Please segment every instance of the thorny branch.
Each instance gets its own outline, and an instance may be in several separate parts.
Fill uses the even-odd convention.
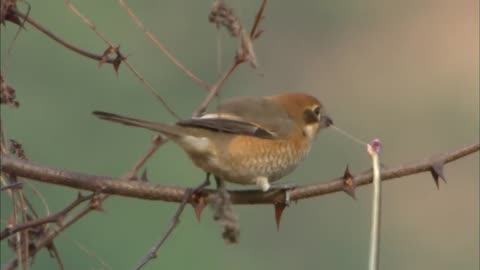
[[[67,214],[79,205],[85,201],[89,200],[93,198],[94,194],[86,196],[79,194],[77,198],[73,202],[63,209],[56,213],[45,217],[33,220],[17,225],[13,227],[8,227],[0,232],[0,240],[2,240],[9,236],[21,231],[46,224],[46,223],[59,222],[64,219]]]
[[[97,176],[57,169],[4,155],[0,155],[2,161],[1,168],[2,172],[13,173],[19,176],[42,182],[66,186],[83,190],[97,191],[108,194],[151,200],[159,200],[169,202],[181,202],[188,189],[176,186],[153,184],[149,182],[131,181],[123,181],[119,179],[106,176]],[[442,155],[429,158],[419,161],[387,168],[381,170],[382,181],[394,179],[423,172],[429,172],[434,165],[441,161],[446,164],[479,151],[480,145],[476,143]],[[295,201],[337,192],[343,191],[343,178],[339,177],[330,181],[296,187],[289,192],[290,200]],[[270,204],[285,201],[285,192],[272,191],[264,192],[257,190],[242,190],[240,191],[229,191],[233,204]],[[356,187],[372,183],[372,173],[362,173],[352,177]],[[216,191],[208,189],[203,191],[206,201]]]
[[[77,16],[82,20],[84,24],[88,26],[98,37],[104,41],[108,46],[100,63],[101,64],[106,56],[111,53],[117,53],[117,59],[119,58],[121,62],[116,62],[114,66],[116,72],[118,70],[120,63],[124,63],[127,67],[143,84],[147,89],[163,106],[167,112],[177,119],[181,119],[180,118],[171,107],[167,102],[149,82],[145,78],[119,51],[119,46],[116,46],[111,42],[102,34],[98,31],[96,27],[88,18],[78,11],[74,5],[68,0],[64,0],[68,8]]]
[[[51,168],[28,161],[4,155],[0,155],[2,160],[1,171],[9,173],[39,181],[82,189],[149,200],[159,200],[171,202],[181,202],[191,194],[189,189],[174,186],[154,185],[147,182],[133,181],[125,181],[109,177],[89,175]],[[381,170],[382,181],[396,179],[406,176],[431,171],[432,167],[439,163],[449,163],[479,151],[480,145],[477,143],[464,147],[452,152],[434,156],[417,162],[397,166]],[[296,201],[341,191],[344,189],[344,179],[342,177],[325,182],[297,187],[288,192],[291,201]],[[274,191],[266,192],[255,190],[244,190],[240,191],[229,191],[232,203],[237,204],[274,204],[285,201],[287,193]],[[33,257],[39,249],[46,246],[62,231],[93,209],[90,205],[80,211],[61,226],[52,231],[38,242],[35,248],[31,253]],[[355,186],[360,186],[370,184],[372,180],[372,173],[363,173],[352,177]],[[215,190],[202,190],[201,196],[205,196],[205,201],[209,201],[211,196],[215,194]],[[15,267],[18,263],[18,259],[14,259],[6,265],[5,269],[14,269],[7,266]],[[108,195],[104,195],[100,200],[104,199]],[[188,202],[193,203],[191,197]]]
[[[23,248],[28,252],[25,257],[32,257],[41,249],[45,247],[54,253],[53,239],[60,233],[92,210],[101,209],[101,203],[111,194],[150,200],[159,200],[180,203],[168,229],[140,264],[138,269],[152,259],[162,244],[171,233],[178,223],[180,215],[187,203],[194,203],[192,196],[193,191],[197,191],[196,198],[201,197],[208,202],[213,196],[216,191],[210,190],[189,189],[175,186],[159,185],[138,181],[127,181],[110,177],[89,175],[52,168],[2,154],[1,171],[20,177],[24,177],[39,181],[77,188],[96,192],[89,196],[80,197],[62,210],[46,217],[28,221],[0,232],[0,240],[18,232],[22,233],[32,228],[48,223],[57,222],[57,227],[41,235],[35,242],[32,248]],[[228,78],[241,63],[249,62],[255,67],[256,61],[252,41],[258,38],[263,31],[259,27],[266,4],[266,0],[262,1],[250,31],[246,33],[231,9],[226,9],[228,17],[220,17],[237,25],[222,24],[226,27],[235,29],[240,45],[233,62],[225,71],[215,84],[210,85],[201,80],[172,55],[143,25],[123,0],[118,0],[136,24],[156,45],[170,60],[193,80],[209,91],[194,115],[202,114],[216,96]],[[104,63],[111,63],[117,70],[120,63],[124,63],[167,108],[174,116],[175,114],[156,91],[119,51],[119,46],[116,47],[97,31],[95,25],[79,12],[70,1],[64,0],[68,7],[105,42],[108,46],[103,55],[98,55],[76,47],[58,37],[28,16],[15,9],[11,11],[16,19],[21,18],[63,46],[83,56],[99,61],[100,65]],[[297,187],[287,192],[283,191],[275,191],[263,192],[255,190],[229,191],[232,203],[237,204],[277,204],[284,202],[288,198],[294,201],[345,190],[345,178],[337,178],[328,182]],[[397,179],[404,176],[430,171],[436,181],[444,176],[442,170],[444,162],[445,164],[479,151],[479,144],[474,144],[455,151],[413,163],[398,166],[391,168],[383,169],[381,173],[382,180]],[[151,155],[164,141],[154,142],[144,156],[137,162],[129,173],[129,178],[133,178],[137,171]],[[368,185],[372,180],[372,174],[367,172],[352,176],[353,186]],[[89,204],[72,215],[68,216],[78,205],[88,199],[92,199]],[[16,258],[5,264],[3,269],[14,269],[20,261]],[[2,190],[10,190],[17,186],[2,186]],[[112,53],[117,55],[113,58],[109,57]],[[21,260],[26,259],[19,256]],[[224,1],[215,1],[219,3]]]
[[[75,52],[83,56],[94,60],[101,61],[104,57],[101,55],[92,53],[84,50],[73,45],[62,39],[43,26],[32,18],[21,12],[15,9],[15,14],[19,17],[23,19],[38,30],[45,34],[45,35],[49,37],[66,48]],[[112,58],[108,58],[105,62],[111,64],[115,63],[116,59]]]
[[[3,186],[0,187],[0,191],[5,191],[5,190],[21,188],[23,187],[23,183],[19,182],[14,182],[16,183],[13,183]]]
[[[191,196],[195,193],[198,192],[210,184],[208,178],[207,178],[205,182],[201,183],[200,185],[193,189],[187,189],[172,219],[168,228],[157,242],[135,268],[137,270],[141,269],[148,262],[156,257],[158,251],[180,221],[180,217]]]
[[[15,16],[23,19],[45,34],[65,47],[82,55],[99,61],[99,67],[104,63],[111,63],[117,72],[121,62],[125,63],[132,73],[137,76],[154,96],[161,101],[164,106],[173,116],[178,117],[175,113],[149,83],[127,60],[119,51],[119,46],[115,46],[103,35],[97,31],[96,27],[89,19],[79,12],[73,4],[68,0],[64,0],[67,7],[77,16],[99,37],[109,46],[102,55],[97,55],[78,48],[66,42],[26,15],[19,12]],[[170,59],[176,65],[185,72],[188,76],[201,85],[209,90],[209,93],[198,111],[200,113],[205,110],[210,102],[218,93],[222,86],[238,65],[246,61],[250,61],[254,65],[255,59],[250,37],[247,37],[243,32],[239,35],[240,45],[234,62],[213,86],[208,85],[197,77],[189,70],[180,63],[151,33],[147,31],[143,25],[124,2],[120,0],[120,4],[124,7],[135,22],[142,30]],[[2,232],[4,238],[18,231],[22,231],[30,227],[56,221],[70,211],[73,207],[67,206],[68,207],[56,214],[19,225],[11,230]],[[162,141],[155,140],[147,152],[134,166],[129,172],[128,178],[134,179],[137,172],[149,157],[161,146]],[[261,19],[261,15],[267,1],[263,1],[251,31],[252,35],[255,33]],[[156,248],[157,250],[163,242],[173,230],[177,223],[173,218],[172,225],[165,234],[165,238],[161,242]],[[234,20],[240,25],[238,19],[231,11]],[[15,260],[11,262],[10,266],[18,264]],[[116,58],[110,58],[110,54],[116,54]],[[176,219],[178,221],[181,209]],[[16,8],[11,10],[17,12]],[[63,264],[59,261],[61,268]],[[35,252],[29,255],[34,256]],[[179,208],[183,209],[184,205]],[[260,33],[256,34],[256,38]],[[186,196],[187,199],[191,196]]]
[[[194,114],[194,116],[201,115],[207,108],[214,98],[218,93],[225,82],[237,67],[244,62],[249,61],[255,66],[256,62],[253,49],[252,40],[253,40],[259,37],[262,31],[258,29],[258,28],[263,17],[263,13],[266,5],[267,0],[263,0],[259,9],[255,17],[254,23],[252,27],[249,35],[246,35],[240,25],[239,33],[234,34],[241,36],[239,37],[241,44],[233,62],[226,70],[218,81],[210,88],[208,93],[197,110]],[[239,19],[235,17],[234,18],[229,20],[229,21],[233,20],[234,21]],[[231,25],[227,25],[227,27]]]
[[[30,249],[30,257],[35,256],[38,251],[45,247],[48,249],[52,249],[53,241],[59,234],[72,225],[84,216],[90,212],[96,210],[101,210],[101,204],[109,195],[94,195],[90,200],[89,204],[84,207],[69,217],[65,219],[60,221],[60,224],[56,227],[48,231],[48,233],[44,234],[36,241],[34,246]],[[18,258],[14,258],[2,266],[2,270],[13,269],[17,268],[18,263]]]

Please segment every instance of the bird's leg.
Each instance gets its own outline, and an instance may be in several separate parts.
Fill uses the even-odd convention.
[[[215,176],[216,186],[218,191],[224,191],[225,189],[225,182],[221,179],[219,177]]]
[[[210,182],[210,178],[211,174],[208,172],[206,172],[206,177],[204,181],[205,186],[209,186],[211,184]]]
[[[193,189],[193,190],[192,194],[197,195],[201,193],[203,189],[207,187],[211,184],[210,179],[210,173],[207,172],[206,175],[205,180],[200,185]]]
[[[225,203],[230,204],[230,198],[225,186],[225,182],[220,178],[216,176],[215,177],[216,184],[217,188],[217,190],[216,192],[219,199],[223,202],[222,204],[226,204]],[[216,213],[215,216],[218,216],[218,213]],[[218,212],[217,210],[216,212]]]

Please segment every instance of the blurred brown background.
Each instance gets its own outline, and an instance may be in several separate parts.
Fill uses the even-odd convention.
[[[383,140],[382,162],[388,165],[421,159],[434,154],[452,150],[479,140],[478,2],[473,0],[355,1],[322,0],[318,1],[269,1],[262,26],[265,32],[254,45],[260,66],[255,70],[243,64],[227,82],[220,98],[238,95],[262,95],[294,90],[306,91],[322,99],[337,125],[366,140],[377,137]],[[23,143],[29,159],[51,166],[95,174],[115,176],[123,175],[148,146],[153,133],[97,121],[89,112],[98,109],[164,121],[174,120],[123,65],[117,77],[109,65],[98,69],[96,63],[64,49],[28,25],[18,38],[10,55],[6,51],[17,29],[10,23],[1,30],[2,70],[9,84],[16,88],[21,107],[17,110],[1,107],[7,135]],[[161,250],[158,258],[149,264],[145,269],[363,269],[367,267],[371,186],[358,188],[356,201],[341,193],[301,201],[286,210],[280,232],[276,232],[272,206],[238,206],[242,231],[240,245],[226,246],[220,236],[221,231],[212,221],[210,212],[206,210],[201,224],[197,223],[190,207],[185,211],[180,225]],[[445,171],[448,182],[437,190],[429,174],[422,174],[385,183],[381,243],[381,269],[479,269],[479,155],[475,154],[446,166]],[[79,249],[78,242],[103,259],[114,269],[131,269],[167,227],[177,205],[126,198],[111,198],[105,204],[106,213],[92,213],[57,239],[56,243],[67,269],[106,269],[96,259]],[[78,9],[96,24],[99,31],[121,47],[130,60],[182,116],[188,117],[204,97],[205,91],[183,74],[139,31],[116,1],[90,1],[75,1]],[[207,20],[212,1],[180,1],[130,1],[133,9],[151,31],[187,66],[207,82],[214,82],[218,76],[216,53],[216,29]],[[356,173],[371,166],[363,148],[331,130],[323,133],[305,163],[283,181],[303,184],[327,180],[341,175],[346,164]],[[85,49],[101,53],[107,47],[62,3],[31,1],[30,16],[63,38]],[[174,144],[166,144],[147,164],[150,180],[163,183],[193,186],[203,179],[203,175]],[[76,190],[32,182],[47,198],[51,211],[60,209],[74,198]],[[248,28],[260,1],[229,1]],[[222,68],[230,63],[237,42],[222,31]],[[46,251],[41,251],[31,269],[53,269],[57,267]],[[5,223],[10,211],[10,199],[1,193],[1,220]],[[14,254],[1,242],[1,262],[7,261]],[[39,200],[28,192],[41,209]]]

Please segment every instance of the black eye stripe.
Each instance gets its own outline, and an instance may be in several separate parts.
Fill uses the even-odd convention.
[[[313,112],[317,115],[321,114],[320,113],[320,107],[315,107],[313,110]]]

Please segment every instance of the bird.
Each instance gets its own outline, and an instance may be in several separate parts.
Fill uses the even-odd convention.
[[[309,152],[320,130],[328,127],[334,123],[320,101],[314,96],[300,92],[287,92],[270,96],[243,96],[227,99],[220,103],[214,111],[205,113],[197,117],[181,120],[173,124],[168,124],[143,120],[101,111],[93,111],[94,115],[101,119],[132,126],[144,128],[160,133],[181,147],[195,165],[206,172],[207,176],[214,175],[217,181],[234,183],[242,185],[255,185],[263,191],[268,191],[274,182],[289,174],[302,162]]]

